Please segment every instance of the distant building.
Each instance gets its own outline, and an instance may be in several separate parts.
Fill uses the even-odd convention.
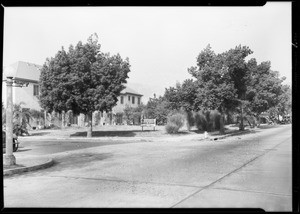
[[[24,103],[24,107],[37,110],[41,110],[41,108],[38,101],[37,95],[39,95],[39,84],[40,70],[42,66],[31,63],[24,62],[20,61],[17,62],[10,65],[15,70],[14,79],[17,81],[24,81],[29,83],[30,84],[26,87],[13,87],[13,102],[14,104],[18,104],[22,102]],[[6,106],[6,86],[5,82],[2,82],[2,100],[5,105],[3,106]],[[6,80],[6,77],[4,71],[3,74],[3,80]]]
[[[15,71],[14,79],[18,81],[24,81],[29,83],[28,87],[13,87],[13,103],[18,104],[22,102],[24,103],[23,107],[40,111],[42,110],[37,97],[40,92],[39,83],[39,79],[41,71],[42,66],[32,63],[19,61],[10,65]],[[137,107],[141,103],[141,99],[143,95],[137,92],[132,89],[127,87],[121,93],[116,106],[112,108],[112,111],[107,113],[105,112],[97,112],[99,121],[95,123],[102,125],[109,124],[123,124],[124,122],[121,116],[126,106]],[[84,126],[86,121],[85,116],[81,114],[77,117],[74,117],[71,121],[72,124],[76,124],[80,126]],[[2,88],[2,101],[6,107],[6,85],[3,81]],[[51,122],[51,118],[50,113],[44,117],[48,118],[43,124],[47,125]],[[3,73],[3,80],[7,79],[6,78],[5,73]],[[60,118],[61,118],[61,115],[53,114]],[[117,119],[117,114],[119,116]]]
[[[114,119],[116,124],[124,124],[125,122],[123,119],[123,114],[124,110],[127,106],[130,107],[134,107],[132,108],[138,107],[141,103],[141,99],[143,95],[139,93],[128,87],[122,91],[120,96],[118,99],[117,105],[116,106],[112,108],[112,114],[113,114],[115,118]]]

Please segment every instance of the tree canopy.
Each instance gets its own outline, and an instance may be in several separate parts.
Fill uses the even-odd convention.
[[[253,115],[257,117],[263,112],[267,111],[272,108],[275,108],[277,112],[287,112],[291,107],[289,86],[283,85],[284,77],[279,78],[279,72],[271,70],[271,63],[267,61],[257,64],[255,57],[247,61],[246,58],[254,52],[249,47],[239,45],[223,53],[217,54],[213,51],[210,45],[206,45],[208,46],[200,52],[196,60],[196,66],[189,67],[188,71],[194,79],[183,80],[183,84],[177,83],[175,87],[166,88],[163,99],[167,102],[168,109],[178,109],[183,108],[187,111],[212,110],[218,110],[221,114],[222,121],[224,112],[234,112],[240,114],[241,123],[240,124],[240,129],[244,129],[243,120],[245,114]]]
[[[117,102],[117,98],[125,87],[126,80],[130,71],[130,65],[127,57],[124,61],[119,54],[111,56],[109,53],[104,53],[100,52],[100,44],[98,44],[98,38],[97,34],[93,34],[88,38],[87,43],[84,44],[80,41],[74,48],[71,44],[67,53],[63,48],[53,57],[47,59],[42,68],[40,79],[40,96],[39,98],[41,106],[48,111],[52,111],[61,112],[71,110],[76,114],[82,113],[88,115],[91,119],[93,111],[110,111]]]
[[[280,105],[284,105],[283,102],[288,100],[287,93],[289,87],[282,85],[283,80],[284,82],[285,77],[279,78],[279,72],[271,70],[271,63],[268,61],[257,64],[256,59],[252,59],[248,61],[249,72],[250,70],[251,79],[248,84],[248,90],[246,93],[246,99],[249,101],[247,106],[249,114],[253,114],[257,117],[263,112],[265,112],[271,108]]]
[[[171,109],[172,110],[179,110],[182,108],[186,110],[187,111],[191,111],[196,109],[195,102],[197,89],[195,84],[197,83],[192,79],[185,79],[182,84],[178,83],[177,82],[176,87],[170,87],[165,89],[165,92],[163,97],[166,103],[167,108]]]
[[[215,54],[211,49],[209,44],[205,49],[200,52],[197,59],[197,67],[192,67],[188,70],[191,75],[197,79],[196,82],[197,91],[196,98],[195,102],[199,109],[219,110],[222,115],[220,119],[221,119],[221,127],[220,132],[223,133],[224,132],[223,125],[223,115],[227,109],[231,109],[236,105],[237,97],[236,90],[234,86],[234,83],[230,77],[230,73],[227,71],[229,70],[225,63],[226,58],[224,54]]]

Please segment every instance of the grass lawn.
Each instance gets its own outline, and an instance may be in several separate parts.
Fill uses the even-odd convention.
[[[152,127],[144,127],[143,132],[141,126],[127,125],[108,125],[104,126],[93,126],[93,137],[142,137],[140,138],[147,137],[167,137],[188,136],[195,135],[204,133],[203,131],[199,131],[193,126],[189,132],[186,127],[183,127],[178,134],[168,134],[165,130],[165,126],[156,126],[154,131]],[[39,136],[60,138],[79,137],[86,137],[87,127],[83,127],[71,126],[72,127],[67,127],[63,129],[55,128],[57,129],[52,129],[32,130],[28,132],[32,136]],[[238,127],[232,126],[226,126],[225,129],[226,134],[238,131]],[[209,132],[210,135],[219,135],[219,131]]]

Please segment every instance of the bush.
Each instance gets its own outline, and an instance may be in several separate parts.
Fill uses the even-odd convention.
[[[212,127],[211,125],[210,130],[214,131],[215,130],[219,130],[220,128],[220,121],[221,117],[220,113],[216,110],[214,110],[210,112],[210,118],[209,118],[212,124]]]
[[[200,111],[195,113],[194,116],[195,125],[199,131],[210,131],[219,130],[220,128],[220,114],[218,111],[214,110],[212,111]]]
[[[175,124],[171,123],[168,123],[165,127],[167,133],[171,134],[178,133],[179,129],[179,127]]]
[[[195,119],[193,113],[194,112],[189,111],[187,112],[186,113],[187,125],[189,131],[191,129],[189,128],[195,125]]]
[[[175,113],[175,114],[169,116],[168,119],[167,126],[166,124],[165,128],[167,132],[168,133],[172,134],[174,133],[178,133],[179,129],[183,127],[185,120],[185,116],[183,114],[179,113]]]
[[[185,118],[183,114],[179,113],[176,113],[168,117],[168,123],[172,123],[176,125],[180,128],[182,128],[184,124],[185,120]]]
[[[197,112],[195,115],[195,124],[198,130],[207,131],[207,126],[208,126],[205,115],[204,116],[202,112]]]
[[[28,131],[25,125],[13,124],[13,133],[17,135],[18,136],[23,136],[24,134],[29,135]]]

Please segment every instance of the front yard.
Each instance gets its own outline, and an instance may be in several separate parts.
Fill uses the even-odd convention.
[[[189,131],[184,127],[180,130],[178,134],[168,134],[165,130],[165,126],[156,126],[154,131],[152,127],[145,127],[143,132],[141,126],[127,125],[107,125],[105,126],[97,126],[93,127],[93,137],[97,138],[98,137],[136,137],[141,138],[146,137],[155,137],[153,138],[165,137],[191,136],[193,135],[204,134],[204,131],[199,131],[194,127]],[[53,129],[31,130],[29,132],[30,136],[56,138],[70,138],[68,137],[77,138],[81,138],[86,137],[87,127],[77,127],[68,127],[61,129]],[[238,127],[231,125],[226,125],[225,130],[226,134],[232,133],[238,131]],[[219,131],[215,131],[213,132],[209,132],[209,135],[219,135]]]

